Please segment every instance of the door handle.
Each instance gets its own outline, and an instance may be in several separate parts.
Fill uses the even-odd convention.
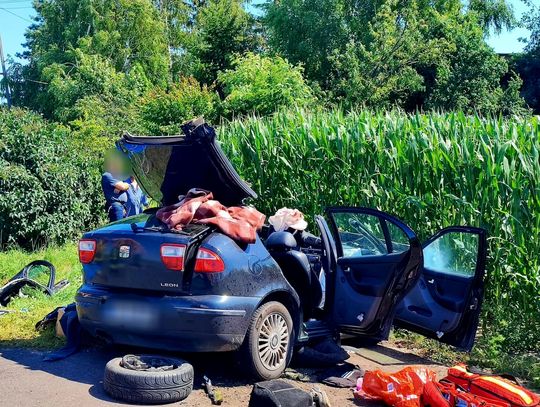
[[[434,284],[435,282],[435,280],[433,279],[431,279],[427,281],[429,284]]]
[[[351,270],[351,268],[349,266],[345,266],[344,268],[343,266],[343,270],[345,273],[349,273]]]

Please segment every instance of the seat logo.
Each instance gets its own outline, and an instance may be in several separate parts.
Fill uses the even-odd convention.
[[[174,288],[178,288],[179,286],[179,284],[175,283],[163,282],[159,284],[161,287]]]
[[[119,249],[119,258],[121,258],[125,259],[130,257],[130,246],[128,245],[121,245]]]

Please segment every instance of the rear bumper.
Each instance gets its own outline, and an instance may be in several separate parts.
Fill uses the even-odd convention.
[[[242,344],[252,314],[261,299],[256,297],[237,297],[210,295],[204,296],[153,296],[111,291],[83,285],[78,291],[76,297],[77,312],[81,325],[93,335],[102,337],[114,343],[153,348],[190,352],[210,352],[235,350]]]

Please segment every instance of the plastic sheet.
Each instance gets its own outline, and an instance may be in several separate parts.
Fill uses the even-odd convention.
[[[389,406],[402,407],[421,407],[421,396],[423,392],[424,386],[427,382],[436,381],[436,373],[429,369],[423,367],[411,366],[394,373],[387,373],[379,370],[366,372],[361,383],[361,388],[358,389],[356,395],[359,398],[382,401]]]

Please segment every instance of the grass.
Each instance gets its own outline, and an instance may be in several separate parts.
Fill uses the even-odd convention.
[[[55,337],[52,329],[44,332],[37,332],[34,327],[45,315],[60,305],[66,305],[74,301],[75,292],[82,282],[82,273],[75,242],[61,247],[53,247],[43,250],[30,253],[17,250],[10,250],[0,253],[0,285],[4,284],[27,264],[34,260],[43,259],[52,263],[56,268],[56,281],[66,278],[70,281],[70,285],[53,296],[49,296],[35,290],[23,290],[23,296],[15,298],[5,307],[13,312],[0,316],[0,346],[18,347],[51,348],[60,346],[64,341]]]

